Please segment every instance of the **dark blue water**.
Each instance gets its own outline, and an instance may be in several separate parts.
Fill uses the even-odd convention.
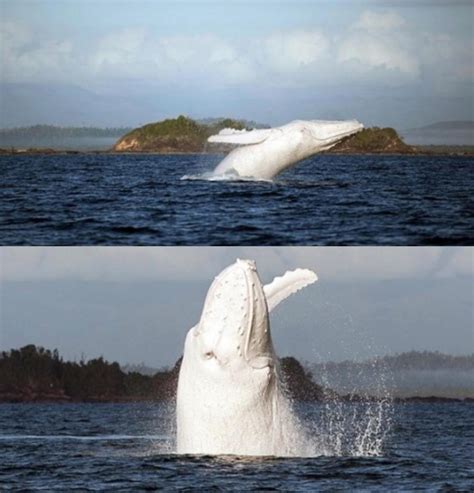
[[[213,169],[222,156],[196,155],[83,155],[1,156],[0,244],[63,245],[97,244],[110,245],[270,245],[395,244],[399,245],[474,244],[473,201],[474,179],[472,159],[467,157],[359,156],[317,155],[279,176],[273,183],[257,182],[215,182],[203,180],[180,180],[185,173],[195,175]]]
[[[474,406],[468,403],[395,405],[392,432],[379,457],[327,456],[307,458],[178,456],[173,453],[169,409],[159,404],[77,404],[54,405],[0,404],[0,489],[28,491],[156,491],[160,490],[199,491],[378,491],[474,491]],[[317,416],[318,404],[309,404],[307,411]]]

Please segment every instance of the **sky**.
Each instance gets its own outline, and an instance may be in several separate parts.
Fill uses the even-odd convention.
[[[375,356],[413,350],[439,351],[451,354],[468,354],[474,352],[474,254],[472,249],[459,247],[274,247],[164,247],[10,248],[0,249],[0,351],[15,348],[31,343],[58,350],[67,360],[102,356],[120,363],[145,364],[154,368],[172,365],[180,357],[186,332],[198,322],[207,290],[215,276],[238,258],[255,259],[263,283],[271,282],[272,278],[296,267],[311,268],[318,274],[319,281],[279,305],[271,314],[271,330],[277,353],[281,356],[291,355],[307,362],[361,360]]]
[[[281,124],[293,119],[357,118],[368,125],[388,125],[404,129],[446,120],[473,120],[473,42],[473,2],[452,0],[385,1],[381,0],[249,1],[41,0],[0,0],[1,122],[2,127],[39,123],[70,125],[133,126],[183,114],[196,118],[224,116],[250,119],[269,124]]]

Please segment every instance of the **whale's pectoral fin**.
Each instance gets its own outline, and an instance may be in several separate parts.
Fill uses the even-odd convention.
[[[317,275],[312,271],[308,269],[297,269],[293,271],[287,271],[283,276],[275,277],[271,283],[264,286],[264,291],[267,301],[268,310],[269,312],[277,306],[282,301],[292,294],[313,283],[318,279]]]
[[[207,140],[211,143],[225,143],[247,145],[260,143],[267,139],[276,130],[272,129],[255,129],[250,131],[225,128],[215,135],[210,136]]]

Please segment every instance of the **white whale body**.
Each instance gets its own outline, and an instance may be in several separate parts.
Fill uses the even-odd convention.
[[[298,162],[319,152],[329,149],[346,137],[358,132],[363,129],[363,125],[356,120],[342,121],[334,121],[312,120],[308,121],[296,120],[280,127],[265,129],[244,130],[224,129],[217,134],[209,137],[207,142],[238,144],[242,146],[231,151],[217,166],[214,173],[220,175],[228,173],[235,173],[242,177],[251,177],[259,179],[270,179]]]
[[[317,280],[316,273],[306,269],[298,269],[276,278],[267,287],[261,284],[254,261],[238,260],[216,277],[209,289],[199,323],[187,333],[178,383],[176,416],[177,420],[177,452],[188,454],[276,455],[280,456],[301,455],[302,433],[298,422],[284,393],[280,377],[277,358],[272,344],[268,313],[288,296]]]

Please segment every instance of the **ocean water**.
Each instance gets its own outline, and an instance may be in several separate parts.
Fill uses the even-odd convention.
[[[0,244],[63,245],[302,245],[394,244],[399,245],[472,244],[474,239],[473,217],[474,161],[470,157],[382,156],[351,156],[317,155],[278,176],[273,182],[239,181],[213,181],[205,178],[223,156],[212,155],[109,155],[80,154],[70,155],[0,156]]]
[[[181,456],[174,453],[172,409],[164,404],[0,404],[0,490],[11,491],[236,491],[246,490],[273,491],[441,491],[445,492],[474,491],[474,409],[472,403],[432,403],[394,404],[390,421],[380,423],[390,427],[379,449],[365,454],[356,449],[344,448],[311,457],[291,457]],[[340,443],[340,428],[321,428],[319,422],[324,415],[324,405],[314,404],[300,404],[300,412],[319,429],[332,433],[325,437],[327,442]],[[349,405],[344,412],[350,414],[352,410]]]

